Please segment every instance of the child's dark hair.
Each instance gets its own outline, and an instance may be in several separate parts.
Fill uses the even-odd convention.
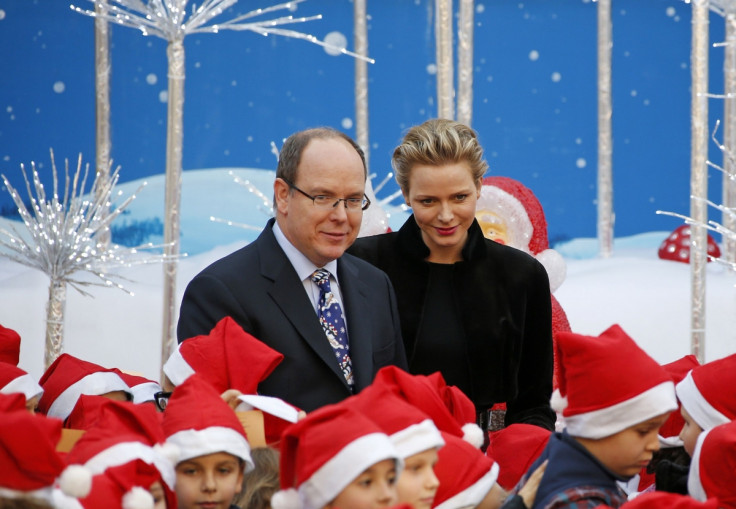
[[[0,496],[0,509],[53,509],[53,507],[50,503],[40,499],[31,497],[12,498],[8,498]]]
[[[234,498],[233,503],[241,509],[270,509],[271,496],[279,489],[279,451],[270,447],[259,447],[251,450],[251,454],[255,467],[251,472],[245,473],[241,493]]]

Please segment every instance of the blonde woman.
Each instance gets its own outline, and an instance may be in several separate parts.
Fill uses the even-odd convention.
[[[473,400],[481,427],[487,427],[489,410],[495,403],[507,403],[505,425],[521,421],[553,430],[555,415],[550,406],[553,362],[549,281],[544,267],[527,253],[485,239],[475,216],[483,175],[488,168],[475,132],[467,126],[450,120],[435,119],[411,128],[393,154],[392,165],[405,200],[414,212],[399,231],[357,239],[349,252],[368,261],[387,273],[396,291],[403,339],[410,372],[422,375],[440,371],[448,384],[457,386]]]

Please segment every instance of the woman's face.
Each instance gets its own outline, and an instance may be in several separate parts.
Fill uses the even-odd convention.
[[[474,180],[467,162],[458,162],[438,166],[416,165],[410,171],[408,189],[404,190],[405,201],[413,210],[414,216],[421,231],[423,240],[430,250],[429,261],[440,263],[453,263],[461,260],[461,251],[467,239],[467,232],[475,217],[476,202],[480,195],[481,179]]]

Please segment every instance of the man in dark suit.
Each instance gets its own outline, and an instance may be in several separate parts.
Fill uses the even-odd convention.
[[[284,360],[258,388],[262,394],[279,397],[307,411],[341,400],[369,385],[379,368],[392,364],[407,368],[394,292],[386,274],[367,263],[344,252],[358,236],[363,211],[370,203],[364,193],[367,174],[363,152],[353,140],[338,131],[328,128],[317,128],[295,133],[286,140],[280,154],[274,185],[275,220],[271,219],[259,237],[252,243],[210,265],[189,282],[183,297],[177,333],[179,342],[194,336],[208,333],[221,318],[229,315],[247,331],[285,356]],[[334,336],[329,341],[318,316],[320,309],[320,288],[312,279],[313,272],[321,267],[329,271],[330,301],[337,299],[347,327],[348,352],[341,363]]]

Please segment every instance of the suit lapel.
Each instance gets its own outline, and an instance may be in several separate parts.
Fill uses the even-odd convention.
[[[296,272],[276,240],[271,229],[271,221],[264,233],[263,243],[259,245],[261,265],[261,274],[266,278],[272,281],[272,286],[268,292],[273,301],[303,340],[309,345],[329,368],[340,378],[347,388],[347,384],[335,358],[334,353],[319,322],[310,300],[303,288],[303,284],[298,278]]]
[[[369,315],[366,311],[369,307],[368,292],[363,281],[359,277],[358,268],[345,255],[338,260],[338,273],[348,329],[350,350],[355,384],[357,390],[365,388],[373,381],[373,367],[371,333],[371,325]]]

